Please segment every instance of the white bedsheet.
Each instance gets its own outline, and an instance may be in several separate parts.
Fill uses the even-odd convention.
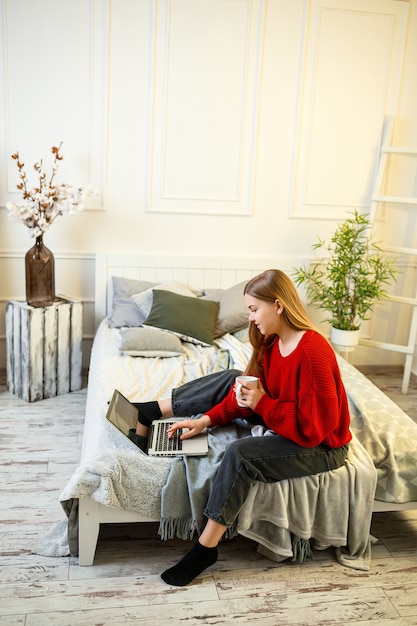
[[[89,497],[104,505],[117,507],[155,519],[160,517],[160,493],[167,478],[171,461],[163,458],[151,458],[141,452],[125,437],[107,421],[105,416],[113,390],[117,388],[132,401],[150,400],[170,396],[171,389],[201,376],[228,368],[232,363],[228,352],[215,346],[205,347],[183,342],[185,353],[177,357],[159,358],[129,357],[120,353],[121,336],[119,330],[110,328],[104,319],[96,333],[91,356],[81,462],[59,496],[67,513],[74,498]]]
[[[108,403],[111,398],[113,390],[117,387],[130,401],[144,401],[170,397],[171,390],[189,381],[207,374],[229,368],[231,363],[229,354],[226,350],[220,349],[216,346],[206,347],[183,342],[185,353],[176,357],[162,358],[129,357],[120,353],[121,335],[118,329],[110,329],[105,319],[97,331],[91,355],[85,423],[83,438],[82,458],[83,462],[96,457],[101,449],[115,446],[125,451],[130,449],[131,444],[108,424],[105,418]]]

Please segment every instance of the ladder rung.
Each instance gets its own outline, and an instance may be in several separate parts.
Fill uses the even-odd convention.
[[[386,195],[376,195],[372,197],[372,202],[386,202],[391,203],[406,204],[417,205],[417,198],[415,197],[392,196]]]
[[[417,148],[410,147],[388,146],[384,146],[381,148],[381,152],[387,153],[404,154],[417,155]]]
[[[359,344],[377,348],[384,349],[411,355],[414,353],[414,346],[411,347],[407,346],[388,343],[371,340],[365,339],[360,339]]]
[[[413,306],[417,306],[417,300],[414,298],[401,296],[387,295],[385,299],[386,300],[399,303],[412,305]]]
[[[417,248],[411,248],[395,246],[385,246],[384,249],[387,252],[389,252],[397,254],[413,255],[417,255]]]

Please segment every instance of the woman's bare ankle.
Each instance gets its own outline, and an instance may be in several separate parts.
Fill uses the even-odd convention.
[[[159,407],[163,418],[169,417],[173,416],[172,404],[171,399],[164,399],[158,401]]]

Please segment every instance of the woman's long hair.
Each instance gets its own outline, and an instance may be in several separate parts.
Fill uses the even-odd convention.
[[[283,306],[282,317],[289,326],[296,330],[313,330],[319,332],[307,314],[294,284],[288,276],[280,270],[271,269],[265,271],[253,278],[245,285],[244,293],[263,301],[273,303],[277,300]],[[262,357],[264,352],[273,342],[276,338],[276,334],[265,336],[261,333],[254,323],[249,323],[249,339],[254,351],[245,371],[258,376],[263,379]]]

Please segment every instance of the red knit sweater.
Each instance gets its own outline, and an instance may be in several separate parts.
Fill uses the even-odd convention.
[[[233,387],[222,402],[208,412],[213,426],[222,425],[238,417],[249,418],[253,412],[261,416],[268,427],[278,434],[304,447],[310,448],[323,443],[333,448],[340,447],[351,440],[350,419],[347,398],[334,351],[325,338],[315,331],[307,331],[302,337],[297,347],[290,355],[283,357],[279,349],[278,338],[265,353],[263,362],[264,372],[263,386],[266,392],[259,401],[254,410],[238,407]]]

